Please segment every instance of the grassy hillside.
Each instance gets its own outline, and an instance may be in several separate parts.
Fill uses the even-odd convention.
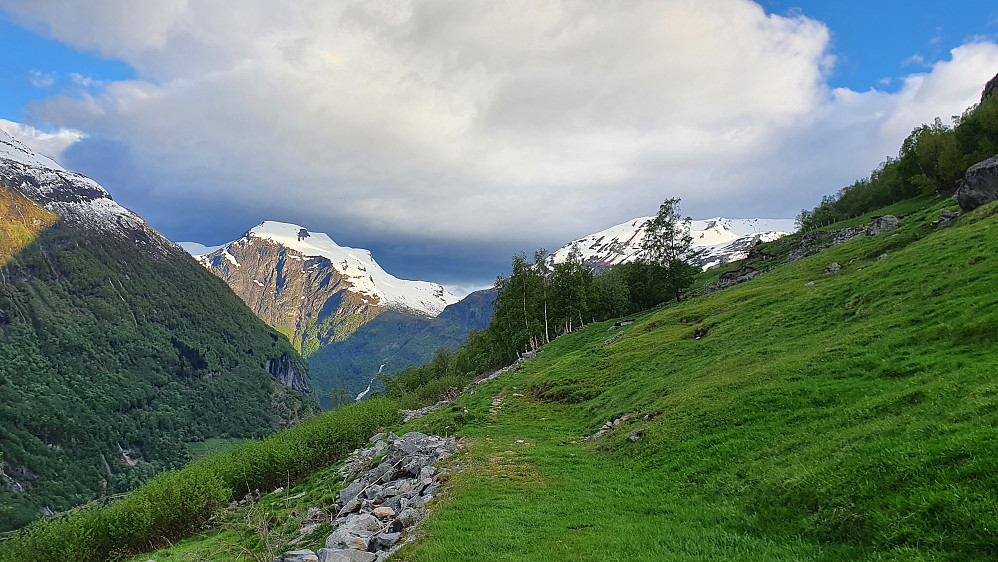
[[[612,321],[594,324],[554,341],[519,370],[475,388],[441,410],[396,429],[459,435],[465,446],[448,481],[450,491],[435,502],[417,540],[393,558],[408,561],[498,560],[994,560],[998,555],[998,266],[991,252],[998,230],[998,203],[962,216],[956,224],[939,229],[932,226],[941,207],[954,208],[953,201],[920,199],[876,212],[904,215],[898,231],[853,240],[729,289],[634,316],[636,323],[610,332]],[[312,474],[256,505],[217,513],[214,526],[137,560],[262,559],[284,551],[307,507],[329,507],[343,482],[318,461]],[[377,400],[349,407],[350,416],[363,416],[372,428],[392,421],[390,401]],[[206,458],[207,465],[231,474],[248,456],[272,452],[244,447],[231,454]],[[270,441],[302,454],[317,446],[286,432]],[[787,254],[797,236],[761,247],[770,256]],[[586,440],[607,422],[634,414],[596,441]],[[322,528],[301,545],[318,549],[331,528]],[[841,272],[824,273],[832,261],[843,265]],[[783,261],[775,257],[755,263],[761,267]],[[854,226],[869,222],[870,215],[852,220]],[[33,544],[48,544],[42,531]]]
[[[998,236],[998,203],[979,209],[940,231],[931,226],[943,204],[954,209],[951,199],[905,216],[898,231],[860,238],[776,270],[733,288],[642,315],[607,347],[609,322],[555,340],[520,372],[494,381],[413,426],[465,436],[470,444],[450,496],[437,505],[417,544],[402,551],[400,560],[654,560],[993,559],[998,556],[998,271],[993,249]],[[637,414],[596,442],[582,441],[606,422],[628,413]],[[832,261],[844,266],[838,273],[823,273]],[[708,329],[705,337],[694,339],[696,329]]]

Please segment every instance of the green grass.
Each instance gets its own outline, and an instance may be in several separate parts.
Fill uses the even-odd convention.
[[[992,251],[998,235],[998,203],[978,210],[940,231],[930,226],[948,201],[923,200],[921,209],[907,212],[898,231],[858,239],[772,271],[734,288],[633,316],[635,323],[610,334],[611,320],[556,339],[520,370],[481,386],[441,410],[398,429],[462,436],[466,448],[451,461],[460,468],[447,476],[449,491],[437,500],[416,541],[395,556],[404,561],[693,560],[994,560],[998,555],[998,265]],[[266,491],[291,481],[286,490],[238,510],[213,510],[209,526],[193,528],[195,535],[134,561],[264,560],[287,549],[308,507],[329,507],[342,482],[331,470],[334,456],[300,480],[273,469],[249,486]],[[323,445],[279,436],[270,448],[253,442],[206,459],[226,483],[240,470],[261,471],[275,458],[295,458]],[[625,412],[638,414],[597,442],[582,439]],[[321,528],[300,546],[318,548],[332,528]],[[834,260],[844,269],[826,276],[825,269]],[[707,328],[707,335],[697,341],[693,332]],[[607,347],[604,342],[618,332],[623,335]]]
[[[489,383],[445,410],[413,423],[415,427],[464,435],[470,443],[451,482],[453,492],[439,503],[422,530],[422,539],[402,552],[399,560],[986,560],[998,558],[998,265],[992,251],[998,236],[995,204],[963,217],[957,225],[936,231],[929,225],[949,201],[923,202],[921,210],[909,209],[899,231],[856,240],[778,269],[737,287],[643,315],[612,345],[604,348],[609,323],[596,324],[552,343],[520,372]],[[596,443],[580,441],[607,421],[630,411],[640,414]],[[494,396],[505,400],[499,415],[488,413]],[[833,260],[844,266],[837,274],[822,273]],[[696,327],[710,328],[703,340],[692,338]],[[627,439],[632,431],[643,432],[637,443]]]

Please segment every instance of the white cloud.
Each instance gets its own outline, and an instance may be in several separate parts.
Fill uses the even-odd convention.
[[[3,119],[0,119],[0,128],[36,152],[59,162],[65,150],[86,137],[84,133],[78,130],[62,128],[54,133],[48,133],[31,126]]]
[[[51,73],[44,73],[38,70],[30,70],[28,77],[29,82],[36,88],[47,88],[51,86],[55,83],[56,79],[55,75]]]
[[[125,60],[136,69],[137,80],[116,82],[77,98],[53,97],[29,108],[39,121],[126,143],[133,165],[145,173],[140,188],[149,208],[134,208],[167,232],[172,217],[156,217],[157,201],[184,199],[208,221],[219,201],[236,201],[255,216],[303,221],[330,232],[351,229],[366,238],[448,241],[503,240],[526,247],[555,244],[652,211],[666,196],[682,196],[686,214],[786,216],[870,171],[917,123],[958,113],[975,100],[984,82],[998,69],[998,46],[984,41],[963,46],[925,72],[906,77],[899,92],[829,90],[826,79],[832,63],[827,27],[802,15],[777,16],[746,0],[699,2],[447,1],[267,2],[73,2],[16,3],[0,0],[22,22],[75,46]]]

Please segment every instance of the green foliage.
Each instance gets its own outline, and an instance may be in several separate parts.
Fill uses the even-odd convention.
[[[258,438],[295,422],[315,409],[314,399],[284,390],[263,367],[268,360],[297,354],[285,340],[255,317],[224,283],[207,272],[178,249],[157,250],[57,223],[0,269],[0,311],[0,447],[8,474],[13,474],[26,492],[0,491],[0,504],[10,508],[9,516],[0,518],[0,531],[19,527],[38,517],[44,507],[60,512],[92,499],[116,495],[136,487],[164,469],[180,467],[190,459],[188,444],[212,438]],[[140,460],[130,463],[121,450]]]
[[[992,96],[981,105],[969,108],[960,118],[954,118],[955,127],[948,127],[937,117],[933,124],[916,127],[902,145],[897,158],[889,158],[871,173],[870,178],[859,180],[839,191],[837,195],[823,197],[821,203],[812,210],[803,210],[797,218],[798,228],[806,232],[867,213],[875,209],[909,198],[936,193],[951,194],[970,166],[998,154],[998,96]]]
[[[679,199],[668,199],[663,204],[657,217],[648,223],[646,236],[643,241],[644,259],[594,273],[584,260],[578,247],[573,247],[564,261],[549,268],[547,250],[538,249],[531,263],[524,252],[512,257],[511,276],[498,276],[495,286],[497,295],[491,322],[485,330],[472,332],[464,346],[454,352],[439,348],[432,360],[422,366],[406,369],[393,378],[389,374],[379,378],[388,396],[401,400],[411,407],[435,402],[451,387],[462,388],[477,374],[508,365],[524,352],[539,350],[554,338],[584,327],[587,321],[603,320],[647,309],[674,298],[678,301],[682,292],[690,286],[699,268],[688,263],[695,257],[689,232],[689,219],[679,219]]]
[[[102,561],[139,553],[187,536],[204,526],[229,500],[257,490],[267,490],[293,482],[344,457],[382,427],[399,422],[398,403],[382,399],[344,407],[307,420],[293,428],[261,440],[246,442],[236,448],[191,463],[182,469],[161,473],[151,481],[117,501],[105,506],[92,504],[66,515],[33,523],[0,545],[0,561],[47,560]]]
[[[895,236],[861,237],[732,288],[638,315],[611,346],[605,346],[609,321],[554,340],[540,356],[415,423],[451,427],[468,443],[448,493],[421,528],[424,538],[398,553],[406,560],[992,560],[998,555],[998,458],[994,428],[998,421],[998,297],[993,289],[998,270],[991,248],[998,230],[998,203],[981,208],[942,230],[931,227],[941,209],[954,203],[923,198],[921,209],[910,208]],[[636,414],[594,443],[581,439],[626,413]],[[839,273],[823,274],[832,261],[845,265]]]

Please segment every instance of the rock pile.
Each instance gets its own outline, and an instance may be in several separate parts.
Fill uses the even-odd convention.
[[[804,235],[796,245],[796,249],[789,253],[786,263],[791,263],[799,260],[819,253],[830,248],[866,234],[865,229],[857,228],[855,229],[843,229],[827,231],[813,232]]]
[[[371,446],[353,452],[340,472],[346,480],[356,477],[352,483],[341,491],[336,503],[337,513],[333,515],[317,509],[310,510],[294,544],[331,518],[336,530],[326,539],[326,546],[316,553],[307,549],[292,551],[275,558],[273,562],[372,562],[384,560],[402,545],[413,537],[412,533],[425,515],[425,505],[441,487],[440,477],[448,469],[438,469],[435,464],[450,457],[459,446],[454,439],[411,432],[399,437],[391,433],[375,435],[370,441]],[[368,469],[376,460],[378,465]]]

